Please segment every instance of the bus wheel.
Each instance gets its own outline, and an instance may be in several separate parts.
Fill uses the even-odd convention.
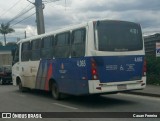
[[[59,92],[59,88],[57,84],[56,83],[52,83],[52,87],[51,90],[53,98],[57,100],[60,100],[61,96],[61,93]]]
[[[24,87],[23,86],[21,81],[20,80],[18,86],[19,84],[19,91],[21,92],[25,92],[26,91]]]

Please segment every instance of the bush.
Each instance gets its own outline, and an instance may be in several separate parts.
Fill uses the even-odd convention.
[[[146,56],[147,64],[147,84],[149,84],[160,85],[160,57],[158,58],[150,56],[148,56],[147,58]]]

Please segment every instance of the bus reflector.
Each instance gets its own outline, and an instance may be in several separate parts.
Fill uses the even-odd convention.
[[[98,78],[97,67],[96,63],[94,59],[92,59],[91,62],[91,70],[92,78],[93,80],[97,80]]]
[[[97,90],[101,90],[101,87],[96,87]]]

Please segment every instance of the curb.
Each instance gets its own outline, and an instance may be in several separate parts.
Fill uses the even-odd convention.
[[[142,92],[124,92],[127,94],[140,95],[145,96],[156,97],[160,97],[160,94],[154,94]]]

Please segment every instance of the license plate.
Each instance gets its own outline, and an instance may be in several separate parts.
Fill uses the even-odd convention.
[[[125,84],[121,84],[123,85],[117,85],[117,89],[120,90],[126,90],[127,89],[127,85]]]

